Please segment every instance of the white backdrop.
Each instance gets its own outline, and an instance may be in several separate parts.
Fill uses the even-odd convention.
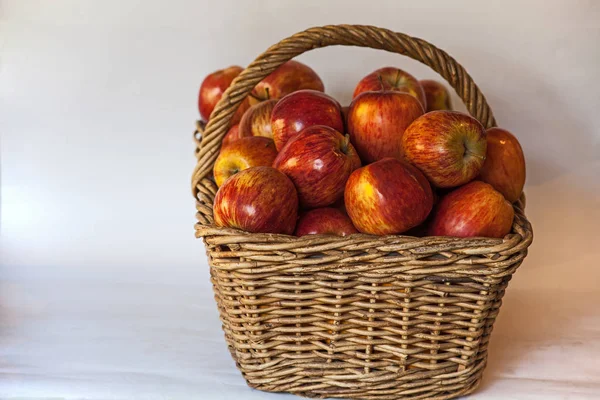
[[[495,332],[486,379],[476,398],[548,398],[569,393],[568,398],[592,398],[600,392],[600,317],[598,312],[600,193],[600,1],[321,1],[158,1],[3,0],[0,16],[1,244],[0,319],[0,397],[131,398],[229,398],[232,394],[254,398],[278,398],[247,389],[228,356],[212,301],[203,247],[193,236],[194,204],[188,183],[194,162],[191,135],[197,114],[196,103],[198,85],[207,73],[234,64],[245,65],[274,42],[311,26],[341,23],[372,24],[421,37],[448,51],[467,68],[490,102],[500,125],[516,133],[528,158],[527,212],[535,228],[535,241],[529,256],[511,283]],[[367,73],[383,65],[399,65],[420,78],[435,78],[435,73],[407,58],[373,50],[337,47],[317,50],[298,57],[319,72],[329,93],[346,105],[356,82]]]

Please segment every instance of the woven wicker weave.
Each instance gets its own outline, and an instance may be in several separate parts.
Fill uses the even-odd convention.
[[[422,40],[375,27],[342,25],[308,29],[280,42],[258,57],[233,83],[214,110],[202,138],[196,134],[198,163],[193,174],[192,185],[197,204],[196,236],[204,238],[215,296],[229,349],[249,386],[265,391],[288,392],[311,397],[335,397],[365,399],[447,399],[470,393],[479,385],[486,362],[488,342],[508,281],[522,262],[532,241],[532,229],[523,212],[524,198],[515,205],[515,218],[512,232],[503,239],[388,236],[382,237],[360,234],[344,237],[326,235],[298,237],[270,234],[252,234],[233,229],[218,228],[213,225],[212,204],[217,189],[211,177],[212,168],[231,117],[240,103],[258,82],[284,62],[310,49],[334,45],[362,46],[404,54],[429,66],[446,79],[464,101],[470,113],[486,127],[495,126],[495,120],[485,98],[464,69],[445,52]]]

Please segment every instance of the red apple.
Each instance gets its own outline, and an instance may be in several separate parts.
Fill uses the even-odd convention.
[[[418,80],[410,74],[404,71],[394,67],[386,67],[377,70],[366,76],[359,82],[354,91],[353,98],[364,92],[371,91],[390,90],[408,93],[416,98],[420,102],[424,109],[426,108],[426,100],[425,93]]]
[[[291,93],[299,90],[308,89],[324,92],[324,86],[322,81],[315,71],[306,65],[297,61],[291,60],[282,65],[256,85],[250,96],[251,105],[269,99],[279,99]]]
[[[236,228],[255,233],[274,233],[293,234],[296,223],[298,208],[298,199],[296,190],[293,184],[286,175],[271,167],[260,166],[246,169],[238,173],[226,181],[217,192],[214,203],[214,221],[216,226]]]
[[[250,107],[243,115],[239,125],[243,136],[261,136],[273,139],[273,135],[271,127],[271,117],[272,111],[278,100],[272,99],[270,100],[266,100]]]
[[[342,236],[346,236],[358,232],[347,215],[341,210],[334,208],[324,207],[311,210],[300,216],[295,233],[296,236],[302,236],[314,234],[330,234]]]
[[[486,153],[486,134],[484,128],[475,118],[462,113],[450,111],[434,111],[425,114],[417,119],[406,129],[402,138],[402,145],[405,158],[422,171],[432,184],[438,187],[445,188],[460,186],[474,179],[478,174],[484,162]]]
[[[501,238],[510,232],[514,216],[513,206],[497,191],[489,184],[479,181],[473,181],[451,192],[442,198],[434,213],[429,231],[429,235],[439,236],[472,237],[476,236]]]
[[[498,191],[510,202],[514,202],[518,200],[522,192],[526,177],[526,167],[524,155],[519,142],[516,137],[506,130],[494,127],[487,130],[487,156],[480,173],[480,179],[485,182],[490,184]]]
[[[346,210],[354,225],[360,232],[381,235],[402,233],[422,223],[427,217],[433,207],[433,197],[432,190],[427,180],[420,171],[405,162],[392,158],[386,158],[361,168],[352,173],[347,182],[344,195]]]
[[[207,121],[216,105],[221,98],[226,89],[230,86],[232,82],[244,69],[238,66],[232,66],[221,70],[219,70],[208,75],[202,83],[199,92],[198,103],[199,111],[203,119]],[[236,112],[232,120],[232,125],[238,123],[246,109],[250,106],[248,99],[245,99]]]
[[[360,160],[354,148],[349,142],[349,138],[343,136],[332,128],[325,126],[312,126],[304,130],[299,134],[287,142],[273,163],[273,167],[277,168],[291,179],[298,191],[300,205],[305,208],[312,208],[323,207],[335,203],[343,194],[345,183],[350,175],[360,164]]]
[[[243,137],[239,129],[239,124],[235,124],[237,125],[234,125],[230,128],[225,136],[222,141],[222,147],[224,147],[235,141],[239,140]]]
[[[276,149],[281,150],[287,141],[304,129],[311,126],[320,125],[326,125],[342,133],[344,128],[341,111],[341,107],[337,101],[326,94],[313,90],[301,90],[290,94],[281,99],[275,106],[272,112],[271,123]]]
[[[270,139],[262,137],[243,137],[221,148],[220,153],[214,165],[213,171],[216,184],[220,187],[228,178],[237,173],[248,168],[256,166],[271,166],[277,154],[273,141]]]
[[[402,152],[401,139],[406,128],[417,118],[423,114],[423,108],[416,98],[408,94],[396,91],[383,90],[381,91],[363,92],[353,100],[348,111],[347,126],[351,140],[363,161],[367,164],[387,157],[402,158]]]
[[[420,83],[424,90],[426,98],[426,102],[427,106],[426,112],[434,111],[439,110],[452,110],[451,99],[450,94],[445,85],[437,81],[433,80],[421,80]]]

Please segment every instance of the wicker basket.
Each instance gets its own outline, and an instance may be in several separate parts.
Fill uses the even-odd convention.
[[[229,349],[249,386],[265,391],[288,392],[310,397],[334,397],[364,399],[449,399],[473,392],[480,382],[486,362],[489,338],[508,282],[523,260],[532,241],[532,229],[523,212],[524,198],[515,205],[515,218],[512,232],[503,239],[477,238],[378,236],[358,234],[347,237],[325,235],[298,237],[270,234],[252,234],[233,229],[216,228],[213,224],[212,204],[217,189],[211,177],[213,165],[233,113],[256,84],[284,62],[310,49],[335,45],[363,46],[406,55],[429,66],[446,79],[464,101],[470,113],[486,127],[495,126],[495,120],[485,98],[464,69],[445,52],[422,40],[371,26],[342,25],[313,28],[294,35],[273,46],[251,63],[226,92],[212,114],[197,151],[198,163],[193,174],[193,193],[197,201],[196,236],[204,238],[215,296]]]

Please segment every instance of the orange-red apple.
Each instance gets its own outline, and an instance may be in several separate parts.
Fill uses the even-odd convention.
[[[402,138],[402,145],[405,158],[423,172],[432,184],[441,188],[448,188],[462,185],[472,180],[478,175],[485,160],[487,143],[485,129],[476,119],[466,114],[450,111],[434,111],[425,114],[417,119],[406,129]]]
[[[292,234],[296,225],[298,209],[298,199],[296,190],[293,184],[287,176],[274,168],[262,166],[248,168],[231,177],[220,187],[216,194],[214,204],[214,221],[216,226],[236,228],[255,233],[275,233]]]
[[[419,170],[404,162],[394,158],[385,158],[361,168],[352,173],[346,184],[344,197],[346,210],[354,225],[360,232],[381,235],[402,233],[422,223],[427,217],[433,207],[433,197],[432,190],[427,180]]]
[[[206,76],[202,83],[199,91],[198,104],[200,115],[207,122],[213,110],[225,91],[231,84],[234,79],[243,71],[243,68],[238,66],[233,66],[220,70],[216,71]],[[232,120],[232,125],[238,123],[246,109],[250,106],[248,99],[245,99],[238,109]]]
[[[214,178],[218,187],[222,186],[225,181],[233,175],[248,168],[256,166],[271,166],[277,154],[273,141],[270,139],[262,137],[243,137],[227,145],[222,147],[213,169]]]
[[[433,80],[421,80],[420,83],[424,90],[426,98],[426,102],[427,106],[426,112],[434,111],[439,110],[452,110],[451,97],[449,92],[445,85],[440,82]]]
[[[271,117],[272,111],[278,100],[272,99],[270,100],[266,100],[252,106],[246,111],[242,117],[239,125],[242,136],[261,136],[273,139],[273,135],[271,127]]]
[[[343,194],[346,181],[350,175],[360,164],[360,160],[353,146],[349,143],[349,139],[330,127],[320,125],[307,128],[291,139],[287,143],[279,153],[272,165],[288,176],[297,188],[301,207],[308,208],[324,207],[335,203]]]
[[[239,140],[243,137],[239,129],[239,124],[235,124],[230,128],[225,136],[222,141],[222,147],[224,147],[235,141]]]
[[[430,235],[437,236],[473,237],[477,236],[501,238],[510,232],[514,216],[514,210],[511,204],[497,191],[489,184],[479,181],[473,181],[451,192],[443,197],[434,212],[429,231]]]
[[[417,118],[423,114],[423,108],[417,99],[409,94],[396,91],[382,90],[361,93],[353,100],[348,111],[347,124],[347,131],[361,159],[367,164],[387,157],[402,158],[402,150],[401,139],[406,128]]]
[[[337,101],[331,97],[323,93],[313,90],[301,90],[290,94],[279,100],[272,111],[271,120],[271,125],[273,133],[273,137],[277,150],[281,150],[288,140],[295,136],[305,128],[317,125],[323,125],[328,126],[340,132],[344,132],[344,125],[342,119],[341,107]]]
[[[330,234],[342,236],[346,236],[354,233],[358,233],[347,214],[336,208],[324,207],[326,208],[318,208],[307,212],[300,216],[296,227],[295,236],[302,236],[314,234]]]
[[[390,90],[408,93],[418,99],[425,110],[426,108],[426,100],[425,93],[418,80],[410,74],[400,69],[393,67],[386,67],[377,70],[366,76],[359,82],[354,91],[353,98],[364,92],[369,91]]]
[[[480,179],[485,182],[490,184],[506,198],[511,203],[518,200],[522,192],[526,177],[526,166],[523,151],[517,138],[508,131],[503,129],[494,127],[487,130],[487,157],[480,172]]]
[[[270,99],[279,99],[295,91],[305,89],[309,89],[324,92],[324,86],[322,81],[315,71],[306,65],[292,59],[279,67],[255,86],[250,97],[251,104],[255,104],[262,101]]]

